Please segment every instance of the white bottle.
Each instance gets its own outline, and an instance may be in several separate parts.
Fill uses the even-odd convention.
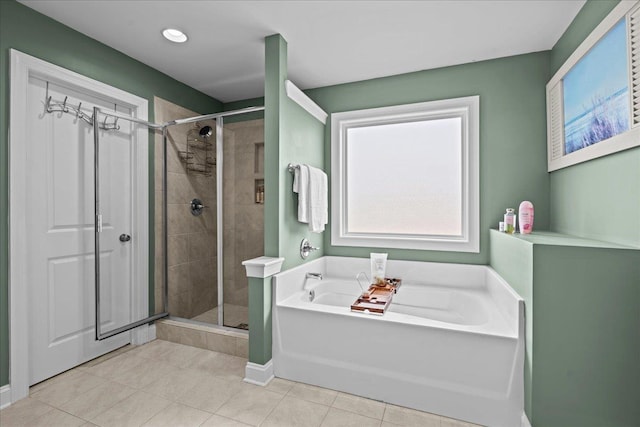
[[[513,208],[507,208],[504,217],[505,228],[505,232],[509,234],[513,234],[515,232],[516,222],[516,216]]]
[[[381,286],[385,284],[385,276],[386,264],[388,253],[370,253],[371,272],[371,276],[372,284]]]

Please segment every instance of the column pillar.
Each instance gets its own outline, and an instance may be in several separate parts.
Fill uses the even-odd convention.
[[[285,258],[267,257],[263,256],[242,262],[246,269],[249,285],[249,358],[245,371],[245,382],[260,385],[265,385],[273,378],[272,351],[272,288],[271,277],[280,271]]]

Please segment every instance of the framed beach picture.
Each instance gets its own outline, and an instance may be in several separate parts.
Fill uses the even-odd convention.
[[[552,171],[640,145],[640,1],[622,1],[585,40],[563,65],[547,85],[548,170]]]

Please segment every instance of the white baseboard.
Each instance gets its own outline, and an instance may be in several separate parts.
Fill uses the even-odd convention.
[[[255,385],[266,386],[274,377],[274,372],[273,367],[272,360],[270,360],[264,365],[256,364],[248,361],[245,370],[245,376],[244,381]]]
[[[155,324],[151,325],[145,324],[147,325],[142,325],[136,328],[131,331],[131,343],[135,345],[142,345],[155,339],[156,337],[156,328]]]
[[[525,412],[522,413],[521,422],[521,427],[532,427],[532,426]]]
[[[156,331],[156,327],[155,323],[148,326],[148,337],[149,341],[152,341],[156,339],[157,338]]]
[[[11,405],[12,401],[11,400],[11,394],[10,385],[7,385],[0,387],[0,410]]]

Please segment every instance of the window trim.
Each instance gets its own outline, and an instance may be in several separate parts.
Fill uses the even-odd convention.
[[[335,113],[331,114],[331,245],[338,246],[413,249],[480,253],[479,228],[479,95],[459,98]],[[347,227],[346,136],[349,128],[371,125],[389,124],[452,117],[460,117],[462,121],[462,237],[394,234],[378,233],[349,233]]]

